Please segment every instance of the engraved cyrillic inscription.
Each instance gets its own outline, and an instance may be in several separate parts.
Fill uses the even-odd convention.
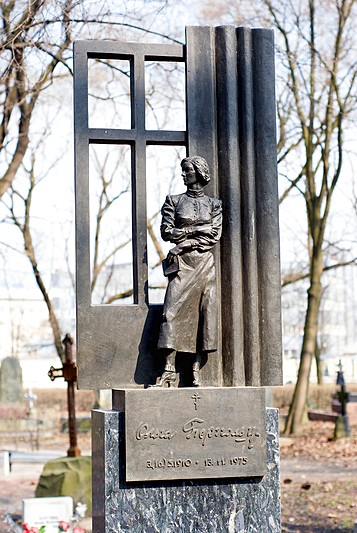
[[[153,469],[160,468],[187,468],[191,466],[192,464],[192,460],[190,459],[169,459],[164,458],[157,460],[158,459],[148,460],[145,467]]]
[[[133,390],[125,390],[126,477],[127,481],[238,477],[264,476],[266,468],[265,398],[263,390],[244,387],[240,389],[200,389],[194,393],[189,389],[151,389],[147,391]]]
[[[236,429],[210,426],[204,428],[205,420],[195,417],[187,421],[182,427],[182,431],[186,436],[186,440],[197,439],[201,441],[201,445],[205,446],[207,439],[212,439],[233,438],[236,443],[242,443],[247,445],[248,449],[253,448],[255,440],[259,438],[260,436],[255,427],[249,427],[247,428],[243,426]],[[171,440],[178,432],[170,428],[149,428],[148,423],[141,423],[135,433],[136,440],[149,439],[160,439]]]
[[[235,442],[246,443],[249,449],[253,448],[254,444],[254,440],[260,436],[255,427],[250,427],[246,428],[243,426],[235,430],[230,428],[218,427],[211,426],[208,428],[203,427],[204,420],[197,418],[191,418],[183,427],[183,432],[186,433],[186,439],[198,439],[202,441],[202,446],[204,446],[207,439],[218,438],[228,438],[226,437],[234,438]]]
[[[171,440],[175,435],[177,433],[170,429],[154,428],[149,428],[149,425],[145,423],[141,423],[136,432],[136,440],[147,439],[165,439]]]
[[[188,468],[192,466],[197,466],[201,463],[206,467],[219,466],[223,467],[229,465],[243,466],[248,464],[248,457],[232,457],[228,458],[224,457],[217,458],[205,458],[201,460],[194,460],[189,458],[183,459],[171,459],[167,458],[153,459],[146,461],[146,468],[156,470],[154,469],[177,468]]]

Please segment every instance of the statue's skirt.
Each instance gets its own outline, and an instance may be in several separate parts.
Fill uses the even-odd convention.
[[[158,343],[158,348],[172,349],[176,351],[194,353],[205,351],[215,351],[217,347],[217,296],[214,257],[210,251],[200,252],[194,250],[179,256],[180,271],[170,276],[164,303],[163,314]]]

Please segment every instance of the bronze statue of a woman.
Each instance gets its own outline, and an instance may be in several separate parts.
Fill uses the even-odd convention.
[[[217,302],[214,258],[211,249],[220,240],[222,223],[222,208],[220,200],[206,196],[203,188],[210,180],[209,167],[204,158],[197,156],[184,158],[181,163],[183,180],[187,189],[185,193],[167,196],[162,211],[161,235],[164,241],[169,241],[175,244],[163,264],[165,274],[169,280],[166,292],[158,344],[158,348],[164,351],[166,362],[164,372],[157,380],[156,386],[169,386],[176,381],[176,370],[175,366],[176,352],[195,353],[193,365],[193,386],[199,386],[202,354],[217,351]]]

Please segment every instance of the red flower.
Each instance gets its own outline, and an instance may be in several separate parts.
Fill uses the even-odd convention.
[[[85,533],[85,530],[79,526],[77,526],[73,529],[73,533]]]
[[[22,525],[23,529],[23,533],[38,533],[38,528],[33,526],[31,527],[25,522],[23,522]]]
[[[30,526],[26,523],[24,523],[22,524],[23,528],[23,533],[38,533],[38,531],[39,531],[37,527],[28,527]]]
[[[70,524],[68,522],[64,521],[60,521],[59,523],[59,527],[61,531],[66,531],[70,529]]]

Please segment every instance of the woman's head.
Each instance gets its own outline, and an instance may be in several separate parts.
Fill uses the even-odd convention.
[[[197,156],[193,156],[185,158],[181,161],[181,167],[186,164],[191,164],[194,168],[196,172],[197,178],[202,185],[204,186],[208,184],[210,180],[210,176],[209,167],[206,161],[203,157]]]

